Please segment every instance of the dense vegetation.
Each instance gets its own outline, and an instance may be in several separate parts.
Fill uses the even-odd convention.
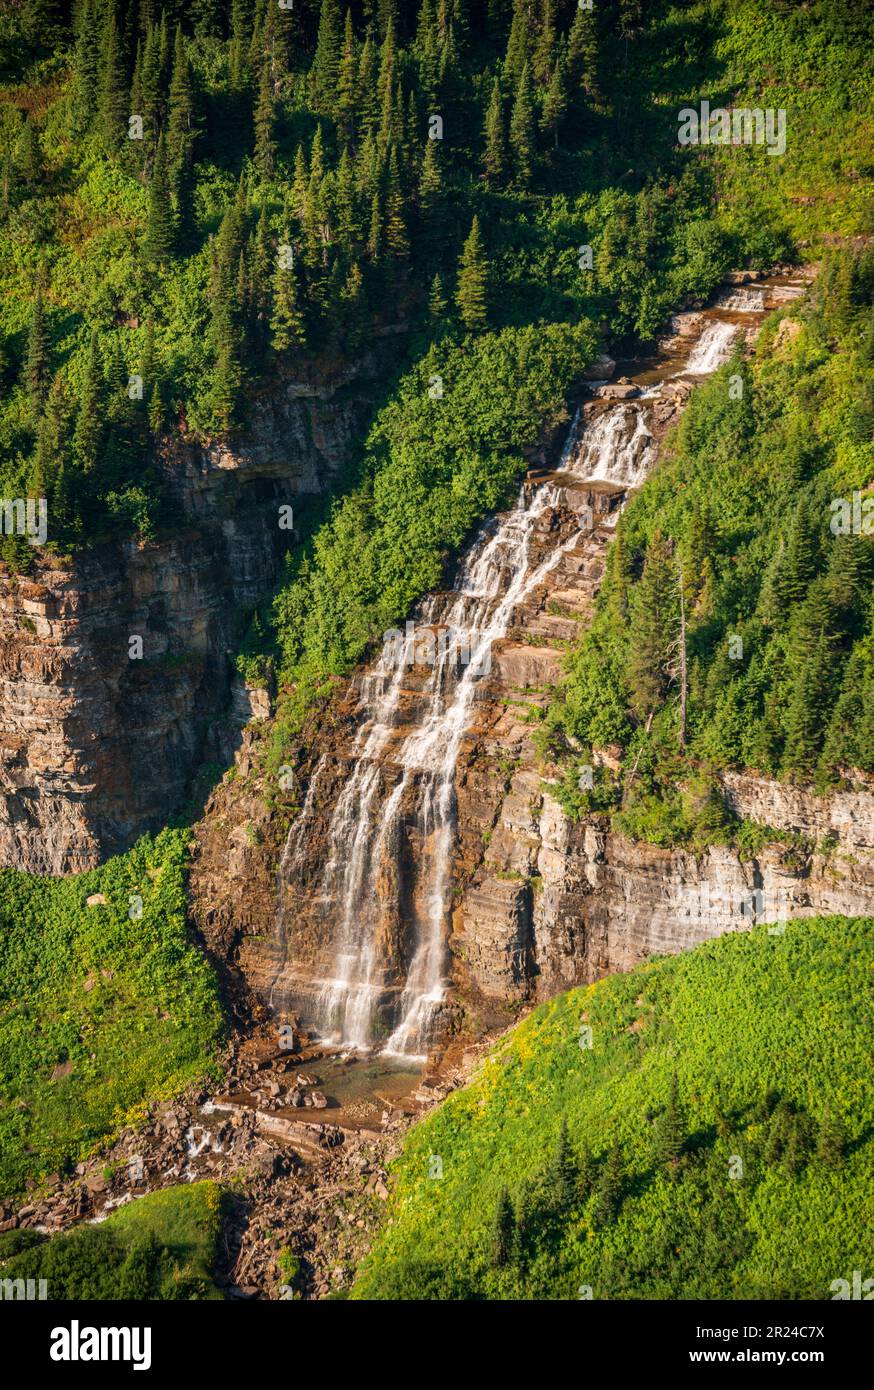
[[[874,251],[829,256],[807,304],[768,321],[751,361],[732,360],[695,394],[664,462],[623,516],[592,626],[570,661],[568,678],[549,711],[543,742],[568,760],[561,795],[572,812],[619,807],[614,821],[630,833],[666,843],[690,837],[702,844],[725,837],[730,828],[707,772],[733,765],[825,784],[854,768],[874,772],[874,524],[866,521],[874,463]],[[589,748],[612,743],[624,750],[623,774],[613,778],[601,769],[592,792],[578,792],[578,763],[589,762]]]
[[[66,1169],[137,1113],[137,1107],[154,1094],[170,1094],[209,1072],[220,1027],[219,995],[208,964],[189,939],[185,919],[186,834],[166,830],[154,841],[145,836],[130,852],[94,871],[66,879],[39,878],[11,870],[0,870],[0,1194],[19,1192],[27,1180]]]
[[[872,1265],[874,1241],[866,1215],[874,1170],[870,1032],[864,1020],[874,958],[874,920],[829,918],[792,922],[781,933],[762,928],[725,937],[561,996],[542,1006],[496,1045],[472,1082],[411,1131],[395,1167],[388,1223],[363,1268],[352,1297],[437,1299],[732,1298],[829,1299],[832,1281]]]
[[[212,1278],[222,1218],[223,1199],[219,1187],[208,1181],[160,1190],[116,1210],[100,1225],[80,1225],[69,1232],[48,1238],[29,1228],[0,1234],[0,1279],[45,1281],[48,1300],[207,1300],[221,1298]]]

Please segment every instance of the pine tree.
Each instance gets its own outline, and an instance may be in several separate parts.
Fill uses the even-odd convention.
[[[356,202],[354,166],[348,148],[344,148],[340,160],[337,173],[336,196],[336,218],[338,242],[348,256],[357,248],[359,241],[359,223]]]
[[[308,169],[306,156],[302,145],[298,145],[295,156],[293,180],[292,185],[292,204],[297,221],[301,224],[304,217],[309,179]]]
[[[499,1197],[494,1220],[492,1239],[492,1262],[495,1267],[502,1268],[511,1263],[514,1258],[517,1238],[515,1212],[507,1189],[503,1187]]]
[[[474,216],[470,233],[463,247],[459,264],[456,304],[462,323],[470,331],[479,331],[487,325],[487,302],[488,264],[480,232],[478,217]]]
[[[541,126],[546,133],[552,134],[555,148],[559,149],[559,131],[567,116],[569,105],[566,68],[563,53],[559,52],[544,100],[541,121]]]
[[[258,89],[258,93],[254,116],[255,141],[254,158],[255,166],[262,178],[270,178],[274,171],[277,146],[274,133],[275,119],[275,99],[269,62],[265,59],[262,63]]]
[[[383,240],[383,220],[380,194],[378,189],[373,192],[371,204],[371,210],[367,246],[368,256],[373,264],[378,264],[382,258]]]
[[[573,1206],[577,1198],[578,1178],[578,1167],[575,1153],[569,1138],[567,1122],[563,1117],[557,1145],[547,1172],[547,1188],[549,1200],[553,1211],[560,1216],[566,1216]]]
[[[159,383],[156,381],[152,389],[149,400],[148,413],[149,428],[153,436],[157,437],[162,433],[164,422],[164,410],[161,392]]]
[[[28,332],[24,358],[23,381],[27,394],[31,417],[37,418],[45,399],[49,384],[49,368],[50,346],[44,308],[42,289],[38,285],[35,297]]]
[[[577,7],[568,38],[568,67],[570,84],[574,91],[580,91],[594,99],[599,98],[598,67],[598,46],[597,23],[594,9],[588,10]]]
[[[647,550],[643,573],[632,594],[631,652],[627,672],[632,709],[640,720],[655,710],[666,692],[672,647],[677,632],[677,586],[669,541],[657,531],[651,539]]]
[[[615,1218],[621,1202],[623,1179],[621,1150],[618,1144],[614,1144],[608,1152],[606,1161],[602,1169],[597,1188],[597,1197],[594,1214],[596,1223],[601,1227]]]
[[[73,436],[73,455],[78,468],[85,474],[95,472],[101,459],[101,444],[103,437],[103,408],[104,386],[99,353],[97,336],[95,332],[91,338]]]
[[[154,265],[165,266],[171,258],[174,250],[176,237],[176,222],[172,201],[166,161],[165,141],[163,134],[159,138],[149,188],[149,202],[145,234],[144,248],[147,259]]]
[[[69,517],[59,516],[55,508],[58,481],[63,469],[68,442],[68,412],[66,387],[61,374],[57,372],[48,391],[45,409],[38,422],[33,474],[33,495],[46,498],[49,505],[53,525],[56,529],[69,521]]]
[[[169,94],[166,150],[168,177],[175,217],[176,243],[181,250],[191,246],[195,224],[194,211],[194,170],[195,146],[198,134],[196,109],[188,55],[181,27],[176,30],[173,70]]]
[[[251,269],[251,305],[253,316],[259,325],[265,324],[269,319],[272,296],[273,254],[271,244],[268,213],[266,203],[262,203],[255,230],[250,239],[249,257]]]
[[[113,8],[110,6],[102,49],[103,57],[100,90],[99,113],[99,126],[103,148],[108,156],[114,156],[123,145],[127,132],[128,96],[120,41]]]
[[[336,119],[341,141],[345,144],[354,138],[359,118],[358,99],[358,63],[351,10],[347,9],[346,13],[343,45],[338,74],[336,105]]]
[[[432,0],[423,0],[419,14],[415,47],[417,52],[419,82],[430,111],[434,110],[437,104],[439,84],[439,41]]]
[[[83,136],[90,128],[98,104],[99,78],[97,23],[94,0],[82,0],[78,10],[74,56],[74,78],[72,112],[72,132],[74,136]]]
[[[359,62],[357,82],[357,102],[363,134],[375,133],[379,124],[380,108],[377,87],[378,61],[375,46],[369,33],[363,45]]]
[[[315,54],[310,74],[310,88],[315,109],[325,115],[333,115],[337,87],[342,37],[340,14],[337,0],[322,0]]]
[[[514,0],[512,20],[504,62],[504,69],[508,79],[515,87],[530,59],[530,46],[533,29],[530,0]]]
[[[499,78],[495,77],[490,101],[485,120],[485,147],[483,159],[484,172],[487,180],[492,186],[499,186],[507,170],[508,158],[502,95]]]
[[[540,29],[533,53],[532,64],[534,78],[541,86],[546,87],[552,78],[557,54],[557,38],[553,0],[543,0]]]
[[[685,1141],[686,1123],[684,1111],[681,1103],[677,1075],[672,1074],[667,1105],[656,1122],[654,1139],[656,1161],[663,1164],[676,1165],[683,1152]]]
[[[403,260],[409,256],[409,240],[406,227],[404,213],[405,202],[400,182],[400,176],[396,146],[392,146],[389,159],[388,180],[385,208],[385,238],[389,250],[395,259]]]
[[[535,114],[528,67],[523,68],[517,87],[510,124],[510,142],[518,182],[522,188],[527,188],[532,178],[536,154],[536,139]]]
[[[148,1301],[157,1297],[157,1289],[162,1273],[162,1258],[165,1253],[153,1232],[135,1240],[118,1270],[118,1297],[127,1300]]]
[[[838,1168],[844,1165],[846,1149],[846,1132],[842,1121],[835,1111],[830,1109],[825,1114],[820,1126],[817,1145],[817,1157],[827,1168]]]
[[[426,144],[418,190],[418,205],[423,218],[427,221],[433,220],[441,205],[443,194],[443,181],[440,157],[438,148],[439,142],[429,139]]]
[[[837,694],[840,675],[839,653],[842,635],[840,622],[827,581],[824,577],[811,585],[806,598],[794,615],[786,646],[788,671],[791,677],[791,695],[784,719],[786,738],[783,760],[784,772],[812,772],[816,764]]]
[[[438,272],[434,277],[430,289],[428,310],[430,322],[435,326],[445,326],[448,304],[444,291],[442,278]]]
[[[18,143],[18,166],[24,183],[31,189],[39,182],[42,172],[42,156],[38,132],[30,117],[26,115],[21,130]]]
[[[306,340],[305,321],[299,303],[297,280],[293,265],[285,265],[284,258],[280,256],[277,261],[273,285],[273,306],[270,323],[272,345],[275,351],[281,352],[304,345]]]

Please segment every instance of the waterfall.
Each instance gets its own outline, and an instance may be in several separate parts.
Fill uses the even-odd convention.
[[[723,291],[716,300],[716,308],[730,312],[761,312],[764,308],[764,290],[760,288],[743,288]]]
[[[580,530],[569,525],[568,485],[547,480],[522,486],[514,507],[485,523],[458,565],[452,590],[426,596],[402,631],[386,634],[382,655],[357,676],[349,692],[357,697],[356,729],[345,745],[329,745],[316,764],[299,817],[290,830],[281,862],[278,943],[282,949],[270,1001],[297,1007],[323,1037],[360,1049],[380,1043],[385,1052],[419,1056],[427,1051],[447,985],[448,947],[456,840],[456,775],[459,756],[491,667],[492,647],[511,633],[517,612],[580,539]],[[608,484],[623,492],[641,487],[655,462],[657,447],[650,424],[653,405],[641,399],[594,403],[576,412],[557,469],[581,484]],[[681,374],[704,375],[729,357],[738,324],[710,318]],[[761,296],[751,297],[738,312],[762,311]],[[293,904],[287,903],[286,885],[296,889]]]
[[[678,375],[704,375],[712,372],[730,357],[733,343],[737,330],[737,325],[723,320],[713,320],[707,326],[693,349],[685,366]]]
[[[562,465],[583,482],[608,482],[627,488],[638,488],[647,476],[655,458],[656,443],[647,425],[645,410],[638,404],[617,402],[595,417]]]

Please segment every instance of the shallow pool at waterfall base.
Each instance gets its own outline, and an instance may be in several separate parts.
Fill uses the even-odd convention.
[[[403,1103],[417,1088],[424,1072],[422,1061],[396,1056],[378,1055],[371,1058],[357,1058],[353,1055],[327,1057],[315,1065],[322,1089],[329,1102],[328,1112],[323,1112],[326,1119],[336,1119],[330,1112],[339,1107],[349,1119],[379,1118],[385,1102],[390,1107],[404,1108]],[[410,1108],[417,1108],[413,1102]]]

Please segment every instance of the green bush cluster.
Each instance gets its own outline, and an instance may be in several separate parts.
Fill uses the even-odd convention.
[[[133,849],[93,871],[64,879],[38,878],[13,870],[0,870],[0,1192],[13,1195],[29,1181],[65,1169],[123,1126],[151,1096],[171,1094],[210,1072],[222,1023],[216,982],[205,959],[192,942],[186,923],[187,832],[164,830],[155,840],[144,836]],[[106,899],[87,907],[87,897]]]
[[[100,1225],[82,1225],[49,1238],[28,1228],[0,1234],[0,1279],[45,1281],[47,1298],[52,1301],[93,1300],[165,1301],[214,1300],[221,1296],[212,1279],[224,1202],[220,1189],[211,1181],[163,1189],[111,1213]]]

